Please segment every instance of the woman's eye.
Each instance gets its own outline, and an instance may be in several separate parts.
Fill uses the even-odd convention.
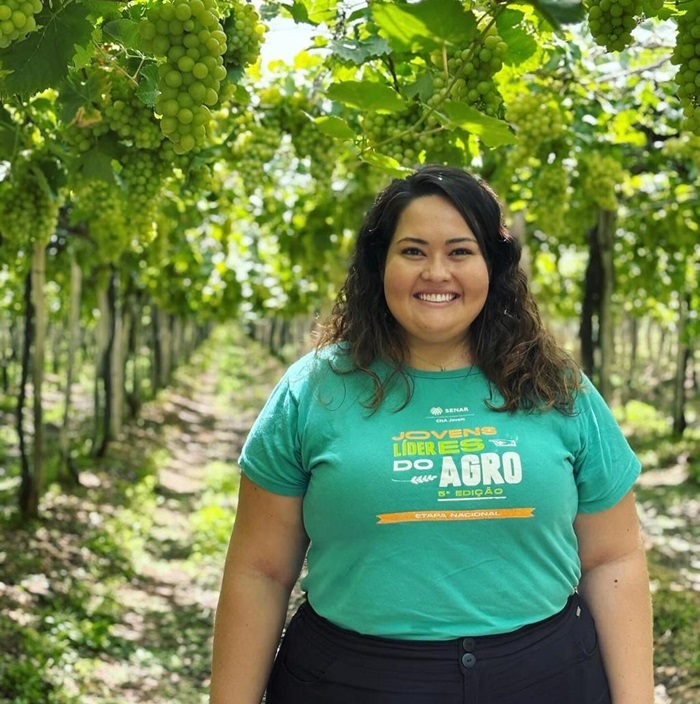
[[[415,247],[407,247],[402,250],[402,254],[410,256],[418,256],[422,255],[422,251],[419,249]]]
[[[460,256],[465,256],[470,255],[472,254],[472,250],[468,248],[460,248],[456,249],[451,252],[453,255]]]

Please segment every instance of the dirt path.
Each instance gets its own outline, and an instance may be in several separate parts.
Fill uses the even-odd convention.
[[[154,489],[157,499],[144,548],[135,563],[130,581],[117,586],[115,596],[122,610],[120,623],[112,628],[113,635],[132,646],[128,658],[104,657],[94,675],[102,689],[94,698],[85,699],[86,704],[138,702],[142,704],[164,704],[206,702],[209,666],[209,647],[224,555],[208,559],[191,559],[199,539],[191,519],[201,505],[207,485],[207,472],[214,464],[236,474],[235,460],[248,430],[283,366],[274,359],[245,360],[244,349],[235,354],[228,350],[223,363],[213,351],[217,343],[209,344],[206,359],[197,361],[176,379],[175,386],[143,409],[142,420],[114,446],[109,455],[127,462],[140,452],[152,454],[154,445],[158,446],[159,468]],[[232,353],[241,368],[239,379],[229,373]],[[233,521],[235,497],[223,506]]]

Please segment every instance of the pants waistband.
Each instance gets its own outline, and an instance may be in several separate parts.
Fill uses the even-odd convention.
[[[468,634],[448,640],[416,640],[396,639],[362,634],[339,627],[316,613],[308,601],[303,602],[294,617],[304,623],[308,633],[313,633],[314,637],[325,643],[330,647],[344,647],[350,650],[360,650],[366,654],[373,651],[378,654],[385,653],[389,650],[399,657],[403,654],[407,656],[420,652],[423,657],[440,659],[460,649],[479,654],[483,657],[497,657],[512,654],[531,647],[536,643],[554,634],[580,615],[582,602],[577,593],[569,597],[564,608],[552,616],[509,633],[473,637]]]

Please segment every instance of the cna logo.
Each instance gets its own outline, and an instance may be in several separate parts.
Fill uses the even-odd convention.
[[[435,406],[437,407],[432,407],[430,410],[431,415],[435,416],[439,416],[443,414],[444,410],[443,412],[443,408]]]

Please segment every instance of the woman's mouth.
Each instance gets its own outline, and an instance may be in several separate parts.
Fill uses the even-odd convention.
[[[419,293],[414,296],[419,300],[427,302],[442,303],[449,302],[458,298],[458,294],[454,293]]]

